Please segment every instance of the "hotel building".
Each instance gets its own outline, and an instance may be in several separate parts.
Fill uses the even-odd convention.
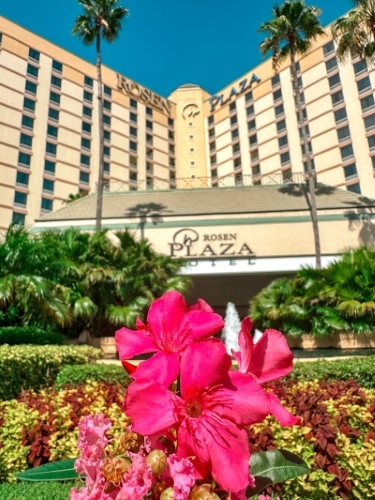
[[[103,67],[105,177],[108,191],[146,190],[278,184],[303,181],[305,160],[288,62],[284,63],[276,76],[270,58],[213,96],[196,84],[181,85],[169,97],[163,97],[107,67]],[[5,229],[13,221],[31,224],[42,215],[60,208],[70,194],[96,192],[99,145],[96,67],[84,60],[0,16],[0,229]],[[362,60],[355,59],[342,66],[337,62],[333,41],[328,36],[320,38],[307,55],[298,61],[298,74],[309,145],[318,182],[375,198],[375,102],[374,97],[375,75]]]

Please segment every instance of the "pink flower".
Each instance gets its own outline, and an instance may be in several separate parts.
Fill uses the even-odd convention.
[[[127,391],[124,407],[126,413],[133,421],[133,430],[143,435],[164,434],[172,425],[177,429],[178,457],[188,458],[193,462],[196,477],[204,478],[209,472],[224,490],[235,492],[245,489],[251,481],[248,462],[250,457],[248,436],[244,427],[262,420],[271,412],[269,398],[253,378],[236,371],[229,371],[231,361],[222,342],[216,338],[200,342],[193,342],[184,351],[181,358],[181,398],[175,395],[159,383],[145,379],[140,379],[130,385]]]
[[[176,454],[168,455],[168,459],[169,472],[173,480],[173,484],[174,496],[175,500],[188,500],[189,495],[191,489],[195,482],[194,467],[191,461],[185,458],[179,458]]]
[[[152,486],[154,478],[150,467],[146,462],[146,457],[138,452],[138,454],[130,453],[132,463],[127,473],[123,477],[123,485],[116,497],[116,500],[142,500],[144,497],[150,490]]]
[[[90,415],[83,418],[78,424],[79,432],[78,448],[82,450],[90,450],[95,446],[103,449],[108,442],[108,440],[105,435],[106,431],[113,425],[110,419],[103,416],[103,414],[98,414],[94,416]]]
[[[217,314],[201,299],[194,306],[189,307],[180,293],[173,291],[166,293],[159,299],[152,303],[148,312],[146,325],[138,319],[136,323],[136,331],[125,328],[118,330],[115,337],[120,359],[125,360],[140,354],[157,352],[152,358],[141,363],[132,376],[135,380],[149,378],[167,387],[175,380],[179,372],[179,366],[180,356],[191,342],[198,339],[206,339],[213,336],[222,329],[224,324],[222,318]]]
[[[250,318],[247,318],[242,321],[242,328],[239,334],[239,340],[240,352],[232,352],[239,363],[239,371],[249,375],[253,378],[260,384],[276,380],[290,373],[293,368],[293,355],[290,350],[284,335],[279,331],[271,329],[266,330],[258,342],[254,345],[253,338],[251,334],[252,323]],[[294,425],[300,422],[299,418],[292,415],[283,407],[277,397],[272,393],[267,393],[270,401],[271,412],[283,426]]]

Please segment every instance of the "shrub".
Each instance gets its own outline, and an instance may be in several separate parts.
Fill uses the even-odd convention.
[[[0,344],[17,345],[23,344],[44,345],[59,345],[63,344],[64,338],[60,333],[50,331],[46,331],[35,327],[17,326],[12,327],[0,327]]]
[[[118,383],[127,386],[130,380],[129,377],[122,366],[99,364],[95,365],[70,365],[64,366],[57,376],[56,382],[56,386],[59,390],[66,384],[74,384],[83,383],[89,380],[94,380],[99,382]]]
[[[48,385],[54,384],[58,373],[65,364],[83,364],[92,363],[101,357],[101,351],[92,347],[84,346],[26,346],[28,345],[14,346],[4,345],[0,347],[0,400],[7,400],[18,397],[21,391],[27,389],[32,389],[36,390]]]
[[[70,489],[75,485],[72,483],[59,483],[55,482],[29,483],[23,482],[25,483],[11,484],[0,484],[0,498],[7,500],[68,500]]]
[[[329,381],[340,380],[344,381],[353,379],[357,381],[360,386],[366,388],[375,388],[375,355],[362,358],[354,358],[339,360],[321,360],[310,362],[299,362],[295,363],[293,371],[289,378],[301,381],[327,380]]]

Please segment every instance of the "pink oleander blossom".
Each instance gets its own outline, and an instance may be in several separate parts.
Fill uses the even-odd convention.
[[[168,457],[167,461],[168,463],[169,473],[173,480],[174,500],[188,500],[191,489],[195,482],[194,466],[190,460],[186,458],[181,458],[176,455],[177,454],[173,454]]]
[[[189,307],[182,295],[175,291],[170,291],[151,304],[147,317],[147,324],[138,319],[136,323],[136,332],[125,327],[117,331],[115,337],[118,352],[121,360],[130,359],[137,355],[148,353],[156,353],[153,357],[141,363],[132,376],[136,380],[149,378],[167,387],[175,380],[179,372],[180,356],[192,341],[210,338],[221,330],[224,325],[222,318],[217,314],[213,312],[212,308],[201,299],[194,306]]]
[[[155,434],[162,435],[173,426],[177,432],[177,455],[182,458],[189,458],[194,466],[196,478],[205,478],[209,472],[224,490],[232,492],[240,492],[252,483],[248,464],[250,456],[248,435],[244,427],[262,421],[270,412],[270,402],[268,396],[253,378],[236,371],[230,371],[231,361],[222,342],[216,339],[210,339],[202,342],[193,342],[186,348],[181,357],[180,377],[181,385],[181,397],[177,396],[159,383],[148,379],[138,379],[128,387],[124,405],[125,412],[133,421],[132,429],[142,435]]]
[[[289,374],[293,368],[293,355],[290,350],[284,335],[279,331],[271,329],[266,330],[258,342],[255,345],[251,333],[252,323],[249,317],[242,321],[242,328],[239,334],[239,340],[240,352],[232,352],[239,364],[239,371],[251,376],[260,384],[273,381]],[[290,414],[282,405],[274,393],[268,392],[271,412],[283,426],[295,425],[299,423],[300,419]]]

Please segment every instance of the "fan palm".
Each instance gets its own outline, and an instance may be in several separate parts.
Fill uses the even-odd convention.
[[[260,45],[260,50],[264,58],[271,51],[273,60],[273,70],[277,73],[281,63],[290,57],[293,87],[295,95],[298,113],[298,120],[301,125],[301,131],[306,159],[310,198],[311,216],[313,227],[316,262],[316,268],[321,268],[321,251],[316,202],[314,173],[304,121],[296,64],[296,56],[306,54],[318,37],[325,34],[318,18],[321,13],[320,9],[314,6],[307,6],[303,0],[285,0],[281,6],[274,7],[272,13],[272,20],[262,24],[259,29],[259,33],[268,35]]]
[[[104,160],[104,142],[103,119],[103,98],[101,60],[101,38],[111,43],[116,39],[121,29],[121,21],[128,15],[128,11],[123,7],[117,5],[119,0],[77,0],[84,10],[84,14],[77,16],[72,32],[73,35],[77,34],[83,41],[84,45],[96,44],[96,60],[98,87],[99,129],[99,165],[97,189],[96,228],[98,232],[101,228],[103,186]]]
[[[345,62],[349,56],[358,56],[363,59],[365,59],[371,64],[375,64],[375,0],[353,0],[355,8],[346,15],[340,18],[333,23],[331,27],[332,38],[337,42],[337,46],[336,55],[341,62]]]

